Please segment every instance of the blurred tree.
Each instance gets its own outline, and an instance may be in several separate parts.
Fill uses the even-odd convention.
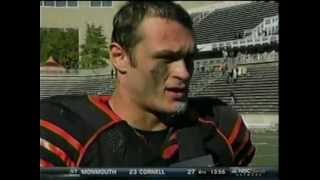
[[[78,55],[79,57],[78,48],[78,30],[74,29],[70,29],[48,28],[42,28],[44,29],[40,29],[40,64],[46,62],[49,57],[52,56],[57,62],[58,63],[62,65],[67,69],[74,68],[78,68]]]
[[[107,60],[109,57],[109,53],[107,49],[107,46],[106,37],[103,35],[101,26],[97,27],[96,28],[94,24],[91,25],[87,24],[87,28],[85,44],[81,45],[82,52],[80,53],[81,57],[80,64],[80,68],[90,69],[94,68],[103,67],[107,66]]]

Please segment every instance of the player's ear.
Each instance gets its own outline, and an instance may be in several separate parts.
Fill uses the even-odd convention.
[[[112,63],[116,70],[120,72],[121,74],[125,74],[127,71],[130,64],[129,59],[129,57],[125,49],[121,47],[118,43],[113,42],[110,46],[110,58]]]

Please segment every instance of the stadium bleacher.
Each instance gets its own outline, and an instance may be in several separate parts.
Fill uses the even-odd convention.
[[[238,77],[236,82],[232,83],[227,83],[227,79],[226,76],[222,76],[220,72],[212,72],[214,73],[207,72],[195,73],[191,81],[190,92],[190,96],[207,96],[216,97],[220,99],[229,104],[231,104],[230,92],[235,93],[236,103],[232,106],[240,112],[278,112],[278,84],[279,80],[278,69],[278,62],[272,63],[256,64],[250,67],[248,67],[246,75],[240,76]],[[202,78],[207,76],[207,79]]]
[[[221,76],[221,72],[195,72],[191,80],[189,96],[209,96],[221,98],[225,102],[230,103],[230,98],[229,96],[231,91],[236,95],[236,104],[232,105],[240,112],[278,112],[278,84],[279,80],[278,69],[278,60],[273,60],[266,62],[260,60],[258,63],[254,63],[250,65],[247,64],[247,75],[239,77],[236,83],[226,84],[226,77]],[[198,17],[204,17],[195,27],[198,44],[223,41],[233,39],[235,34],[254,27],[261,22],[263,18],[277,14],[278,3],[272,2],[259,1],[215,10],[211,12],[198,13],[191,15],[195,20]],[[90,74],[84,75],[80,73],[68,73],[56,74],[40,73],[40,99],[55,95],[70,94],[107,95],[111,95],[114,88],[114,79],[110,78],[109,74]]]
[[[217,42],[232,40],[236,39],[236,35],[243,33],[244,30],[251,29],[253,28],[263,21],[263,18],[278,15],[278,3],[271,1],[256,1],[251,3],[219,9],[212,11],[209,15],[202,19],[199,23],[195,23],[194,27],[196,32],[196,40],[198,44],[203,44]]]
[[[113,88],[113,83],[114,79],[111,79],[108,74],[90,74],[82,75],[75,73],[62,73],[58,74],[54,73],[40,73],[40,99],[46,98],[51,96],[68,94],[79,95],[84,94],[89,95],[112,94]]]
[[[190,96],[208,96],[217,97],[230,104],[230,99],[229,95],[231,91],[235,94],[237,102],[234,106],[239,112],[278,112],[278,81],[279,83],[278,67],[277,63],[266,63],[262,64],[257,64],[248,68],[246,76],[239,76],[235,83],[227,83],[226,76],[221,76],[221,72],[198,72],[193,74],[190,86]],[[114,88],[112,79],[108,76],[104,74],[87,76],[73,75],[60,75],[41,74],[40,79],[40,99],[55,95],[69,94],[108,95],[112,94]]]
[[[240,112],[245,122],[252,131],[252,139],[257,149],[256,154],[251,166],[258,166],[265,167],[267,166],[278,167],[278,132],[273,130],[278,130],[279,96],[279,60],[278,51],[273,51],[259,52],[255,53],[239,52],[236,57],[229,57],[234,59],[238,67],[245,67],[247,70],[246,74],[238,77],[236,82],[231,83],[227,83],[227,75],[222,75],[222,72],[212,68],[212,65],[220,65],[226,63],[225,57],[204,57],[203,55],[198,59],[207,64],[196,66],[196,63],[201,63],[195,61],[195,70],[191,79],[189,97],[216,97],[227,103]],[[208,43],[219,43],[237,39],[242,40],[239,34],[243,34],[245,30],[249,30],[254,28],[262,22],[264,18],[274,16],[278,14],[278,2],[270,1],[254,1],[249,3],[208,11],[198,12],[191,14],[194,24],[197,45],[204,45]],[[77,95],[111,95],[114,89],[115,79],[103,70],[98,73],[86,73],[80,70],[79,72],[53,73],[40,72],[40,100],[55,95],[64,95],[68,94]],[[233,103],[230,95],[232,91],[235,97],[235,101]],[[211,64],[211,59],[216,64]],[[212,51],[206,54],[212,55]]]

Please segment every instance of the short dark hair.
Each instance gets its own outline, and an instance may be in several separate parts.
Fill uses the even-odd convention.
[[[168,1],[138,1],[134,2],[128,2],[123,6],[119,10],[115,15],[113,21],[113,28],[111,40],[119,44],[130,54],[135,45],[142,39],[137,32],[138,27],[146,16],[151,17],[161,17],[176,21],[185,27],[193,33],[192,20],[189,14],[178,4]]]

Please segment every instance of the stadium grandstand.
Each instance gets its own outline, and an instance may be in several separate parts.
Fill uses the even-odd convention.
[[[190,96],[204,96],[217,97],[230,104],[245,116],[248,123],[252,128],[259,127],[270,129],[277,129],[278,121],[278,84],[279,80],[278,67],[279,58],[278,53],[279,36],[278,33],[279,26],[278,3],[271,1],[255,1],[253,2],[217,9],[213,11],[197,12],[192,14],[193,19],[197,21],[194,25],[199,52],[194,62],[195,69],[191,83],[191,92]],[[256,122],[257,115],[267,120]],[[228,82],[233,80],[236,82]]]
[[[278,3],[271,1],[256,1],[227,7],[206,9],[201,11],[191,13],[193,20],[199,52],[194,62],[195,69],[191,83],[191,89],[190,96],[208,96],[217,97],[230,104],[233,98],[236,100],[234,107],[245,115],[252,113],[256,114],[263,113],[273,113],[277,118],[278,108],[278,46],[279,42],[278,31]],[[114,84],[109,71],[101,70],[78,70],[73,72],[59,73],[51,73],[40,70],[40,100],[53,95],[68,94],[111,94]],[[228,83],[227,79],[231,70],[237,67],[238,73],[236,83]],[[220,69],[223,65],[229,67],[223,75]],[[277,126],[277,120],[274,120],[269,126]],[[241,70],[246,70],[241,76]],[[234,97],[229,97],[232,91]],[[249,124],[258,124],[250,122]]]
[[[213,8],[191,13],[194,21],[194,26],[196,33],[196,40],[198,45],[199,53],[194,62],[195,71],[192,79],[190,96],[213,96],[218,97],[230,104],[230,99],[229,95],[232,91],[237,101],[234,107],[241,112],[246,113],[278,113],[278,53],[277,46],[279,42],[278,31],[278,3],[271,1],[256,1],[222,8]],[[99,70],[78,70],[77,73],[56,73],[52,74],[47,72],[41,71],[40,84],[40,99],[54,95],[65,94],[111,94],[113,87],[113,82],[109,71]],[[221,65],[227,65],[230,69],[236,67],[240,69],[246,69],[246,75],[238,75],[237,82],[228,84],[225,79],[229,77],[222,76],[221,69]]]
[[[190,96],[196,97],[203,96],[216,97],[229,104],[234,108],[241,113],[249,128],[253,130],[253,140],[257,148],[256,156],[251,166],[269,166],[278,167],[278,134],[277,134],[279,118],[279,55],[279,14],[278,10],[279,4],[273,1],[254,1],[247,3],[239,4],[212,10],[205,9],[191,14],[193,19],[197,45],[199,52],[194,61],[194,71],[190,87]]]
[[[279,57],[279,21],[278,2],[268,1],[236,2],[233,4],[222,1],[216,1],[209,7],[207,3],[203,7],[191,8],[194,4],[188,5],[181,1],[181,5],[185,7],[190,12],[194,22],[194,26],[198,51],[194,61],[194,70],[190,85],[190,92],[189,96],[194,97],[205,96],[216,97],[231,105],[241,113],[250,129],[264,130],[276,132],[278,128],[279,96],[279,75],[278,71]],[[115,79],[114,75],[104,69],[86,70],[77,70],[60,73],[55,73],[44,71],[40,71],[40,99],[46,98],[55,95],[69,94],[110,95],[114,88],[114,83]],[[257,151],[261,154],[254,163],[254,165],[272,165],[277,166],[277,157],[270,158],[271,155],[277,155],[276,148],[272,147],[272,153],[268,152],[264,155],[261,155],[263,149],[270,149],[261,146],[267,144],[263,141]],[[277,135],[272,135],[275,144],[271,145],[277,147]],[[267,136],[262,135],[270,140],[271,135]],[[255,136],[254,139],[259,139],[259,136]]]
[[[273,25],[277,25],[276,18],[278,14],[278,3],[272,2],[256,1],[258,2],[254,2],[215,10],[208,14],[208,12],[200,13],[200,15],[196,15],[196,17],[200,17],[201,20],[196,23],[194,27],[197,33],[197,43],[200,44],[214,43],[218,43],[240,39],[239,37],[253,36],[252,38],[258,37],[262,35],[263,31],[266,30],[268,35],[274,34],[272,33],[277,31],[272,29]]]

